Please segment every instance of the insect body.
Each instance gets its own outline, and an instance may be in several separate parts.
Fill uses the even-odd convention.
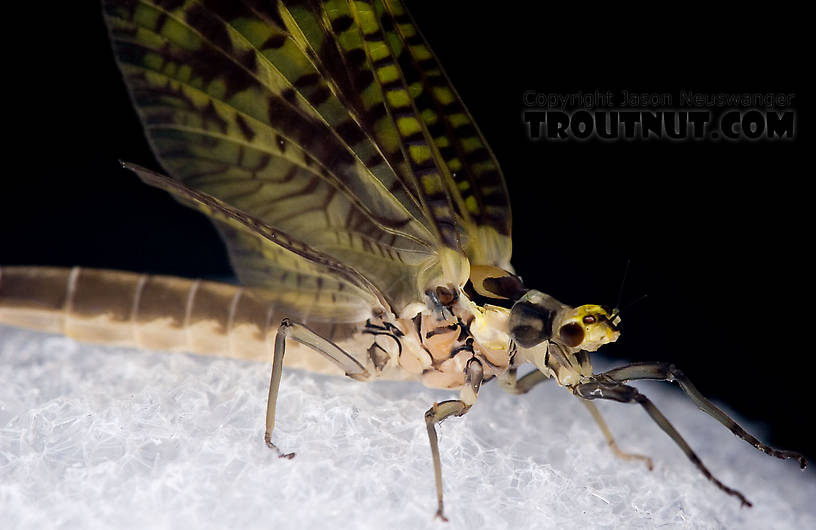
[[[717,487],[749,504],[743,495],[717,481],[653,403],[626,382],[641,379],[675,380],[699,407],[763,452],[807,463],[798,453],[775,450],[753,438],[701,395],[673,365],[659,363],[633,364],[595,375],[588,354],[619,337],[620,314],[592,304],[573,308],[524,285],[511,266],[511,216],[506,187],[497,161],[401,2],[394,0],[296,0],[272,2],[212,0],[106,0],[103,7],[118,63],[153,148],[172,179],[133,164],[123,164],[148,184],[164,189],[215,221],[242,287],[162,277],[80,269],[4,268],[0,280],[0,321],[59,332],[82,339],[273,360],[264,440],[274,450],[275,407],[283,364],[346,375],[357,380],[412,379],[431,387],[459,390],[459,398],[434,404],[425,415],[435,472],[439,517],[443,517],[441,465],[435,425],[449,416],[465,414],[476,402],[481,385],[494,379],[508,392],[523,393],[539,382],[551,378],[584,402],[618,457],[651,460],[620,451],[591,400],[604,399],[639,404]],[[517,380],[517,367],[531,363],[537,370]]]

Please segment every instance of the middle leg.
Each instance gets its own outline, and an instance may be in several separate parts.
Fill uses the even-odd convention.
[[[436,424],[453,415],[462,416],[469,410],[476,401],[479,389],[483,380],[483,367],[477,359],[473,358],[467,364],[465,374],[465,384],[461,391],[459,400],[451,400],[435,403],[425,414],[425,420],[431,448],[433,463],[438,504],[438,508],[435,516],[446,522],[443,507],[443,490],[441,466],[437,432],[435,428]]]

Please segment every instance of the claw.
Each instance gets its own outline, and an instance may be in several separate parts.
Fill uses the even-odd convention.
[[[800,465],[800,469],[804,471],[808,464],[808,461],[804,457],[800,455],[798,458],[799,463]]]
[[[280,450],[271,440],[271,434],[267,432],[264,437],[264,440],[267,447],[276,451],[279,458],[291,459],[294,458],[295,454],[294,452],[289,453],[285,453]]]

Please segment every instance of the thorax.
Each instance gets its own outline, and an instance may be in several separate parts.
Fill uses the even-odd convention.
[[[511,343],[507,328],[509,310],[493,306],[478,306],[462,294],[449,306],[432,303],[412,319],[398,319],[395,323],[403,333],[401,340],[402,350],[399,355],[400,368],[418,377],[424,385],[433,388],[456,389],[464,385],[464,373],[467,363],[474,358],[482,364],[486,379],[502,374],[509,368],[511,359]]]

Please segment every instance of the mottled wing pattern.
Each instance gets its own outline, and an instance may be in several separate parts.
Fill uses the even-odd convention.
[[[276,301],[283,308],[297,308],[298,317],[302,322],[323,321],[358,323],[372,316],[372,309],[385,309],[378,298],[370,291],[344,279],[332,269],[304,259],[282,247],[254,234],[217,222],[220,233],[233,250],[231,260],[236,270],[240,270],[243,284],[258,286],[253,291],[264,299]],[[288,316],[295,316],[290,312]]]
[[[452,248],[462,248],[474,264],[486,264],[509,267],[511,219],[507,190],[499,166],[481,134],[404,6],[399,1],[361,0],[350,2],[340,0],[322,2],[323,14],[329,22],[316,25],[314,42],[335,44],[320,47],[322,61],[336,77],[348,76],[358,98],[350,98],[348,104],[353,105],[364,126],[379,143],[394,168],[404,174],[406,160],[408,165],[408,188],[416,186],[420,199],[439,229],[443,242]],[[330,66],[340,64],[339,72],[334,72]],[[310,28],[307,20],[300,25]],[[312,12],[319,11],[315,2]]]
[[[447,170],[445,174],[449,179],[449,192],[468,236],[465,249],[472,264],[492,265],[510,269],[511,245],[511,211],[508,193],[500,167],[488,145],[411,16],[399,0],[380,0],[374,2],[384,37],[397,61],[397,65],[410,89],[415,105]]]
[[[283,2],[256,0],[105,0],[105,13],[119,64],[156,155],[173,177],[295,239],[366,278],[395,312],[422,299],[423,281],[440,276],[439,253],[445,247],[477,262],[509,266],[509,209],[498,206],[506,196],[497,164],[403,7],[394,2],[292,0]],[[245,284],[281,288],[271,277],[285,274],[270,264],[266,276],[260,262],[276,254],[273,241],[262,242],[245,227],[223,233],[238,276]]]
[[[242,272],[247,285],[256,286],[253,292],[261,298],[274,301],[278,307],[295,312],[302,321],[361,322],[387,307],[377,288],[353,269],[270,226],[261,220],[234,208],[217,198],[134,164],[125,164],[125,167],[136,173],[145,183],[172,193],[188,206],[204,213],[212,219],[226,241],[232,244],[231,260]]]

